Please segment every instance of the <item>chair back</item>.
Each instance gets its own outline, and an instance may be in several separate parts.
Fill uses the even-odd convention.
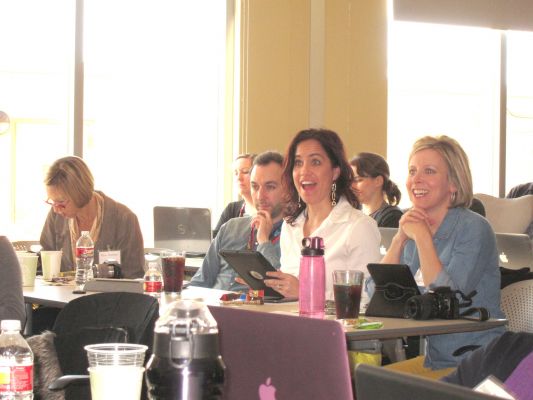
[[[112,292],[108,293],[100,293],[80,297],[68,303],[58,315],[52,330],[56,335],[54,342],[59,364],[64,375],[82,375],[87,374],[88,362],[84,347],[89,344],[125,342],[143,344],[147,346],[146,361],[150,358],[153,341],[153,330],[159,314],[159,303],[155,298],[139,293]],[[65,394],[66,399],[74,399],[78,400],[90,398],[89,386],[72,386],[67,388]]]
[[[508,320],[508,327],[510,331],[517,332],[526,332],[533,333],[533,279],[529,279],[507,285],[506,287],[501,290],[501,307]]]
[[[15,250],[20,251],[35,252],[35,253],[39,252],[42,248],[39,241],[38,240],[36,241],[13,241],[12,244],[15,249]]]
[[[495,232],[506,233],[525,233],[529,225],[533,219],[533,195],[529,195],[516,198],[500,198],[485,194],[476,194],[473,196],[482,202],[485,209],[487,219]]]

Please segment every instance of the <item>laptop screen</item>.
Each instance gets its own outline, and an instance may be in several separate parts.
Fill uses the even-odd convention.
[[[225,307],[210,307],[210,311],[218,323],[221,353],[226,367],[224,398],[229,399],[353,399],[345,333],[340,323],[333,320],[323,320],[276,313],[268,313]]]
[[[205,208],[193,208],[156,206],[153,210],[154,218],[154,243],[155,247],[201,254],[205,255],[211,242],[211,214],[209,209]]]
[[[448,400],[452,399],[457,400],[482,400],[495,399],[495,397],[476,392],[468,388],[447,383],[389,370],[385,368],[361,364],[355,369],[356,391],[357,400]]]
[[[524,234],[496,233],[496,240],[499,256],[500,266],[510,269],[518,269],[526,267],[533,269],[533,254],[532,245],[528,235]]]

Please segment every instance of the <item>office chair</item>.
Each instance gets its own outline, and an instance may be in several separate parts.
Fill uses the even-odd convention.
[[[501,290],[501,307],[508,320],[508,327],[510,331],[517,332],[526,332],[533,333],[533,279],[529,279],[510,284]]]
[[[495,232],[504,233],[525,233],[529,225],[533,219],[533,195],[529,195],[516,198],[500,198],[480,193],[473,196],[482,202],[486,212],[486,217]]]
[[[50,399],[63,398],[67,400],[74,399],[79,400],[90,399],[90,388],[87,374],[88,362],[84,346],[89,344],[104,343],[135,343],[147,345],[146,361],[150,357],[155,323],[159,313],[159,304],[156,298],[137,293],[112,292],[110,293],[98,293],[81,297],[70,302],[59,313],[51,332],[29,338],[28,342],[34,351],[35,361],[35,385],[37,398]],[[50,383],[53,388],[61,392],[49,391]]]

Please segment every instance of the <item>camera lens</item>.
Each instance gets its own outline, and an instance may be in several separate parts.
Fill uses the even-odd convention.
[[[438,315],[438,305],[435,300],[434,295],[429,293],[422,295],[414,296],[408,299],[405,306],[405,313],[407,317],[420,320],[424,320],[434,318]]]

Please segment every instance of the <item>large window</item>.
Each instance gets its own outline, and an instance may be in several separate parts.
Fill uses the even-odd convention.
[[[83,99],[83,156],[94,174],[96,188],[131,208],[139,218],[147,248],[153,244],[152,208],[157,205],[197,207],[209,207],[215,220],[219,216],[223,194],[218,180],[222,154],[225,50],[226,44],[226,2],[216,0],[205,2],[186,2],[167,0],[112,1],[93,0],[84,2],[83,29],[84,92]],[[3,50],[10,56],[0,58],[0,110],[6,111],[14,123],[8,134],[0,137],[2,182],[11,182],[0,196],[1,222],[11,239],[38,239],[47,209],[44,205],[43,175],[49,165],[58,157],[73,153],[74,63],[75,1],[37,1],[2,0],[2,14],[7,15],[4,3],[11,8],[9,15],[0,26],[0,36],[10,40],[3,42]]]
[[[533,181],[533,58],[533,32],[508,32],[507,37],[507,121],[506,152],[506,194],[514,185]]]
[[[408,155],[413,142],[420,136],[445,134],[459,141],[469,156],[474,182],[474,191],[495,195],[499,194],[501,162],[505,168],[505,190],[519,183],[530,181],[533,164],[533,121],[532,117],[533,85],[530,73],[533,63],[529,50],[533,44],[532,35],[517,32],[505,33],[508,46],[507,58],[501,56],[502,32],[494,29],[395,21],[391,21],[389,28],[389,59],[388,158],[393,178],[403,190],[407,172]],[[507,65],[507,132],[500,141],[500,105],[503,100],[500,95],[500,71]],[[500,157],[500,148],[506,143],[507,157]],[[410,206],[406,192],[401,207]]]
[[[0,64],[0,109],[9,115],[11,122],[8,132],[0,136],[0,234],[9,234],[10,239],[34,240],[38,238],[48,207],[44,204],[45,192],[43,185],[44,172],[52,160],[69,152],[71,148],[71,114],[73,87],[74,15],[74,1],[12,0],[1,0],[2,22],[0,26],[1,49]]]

